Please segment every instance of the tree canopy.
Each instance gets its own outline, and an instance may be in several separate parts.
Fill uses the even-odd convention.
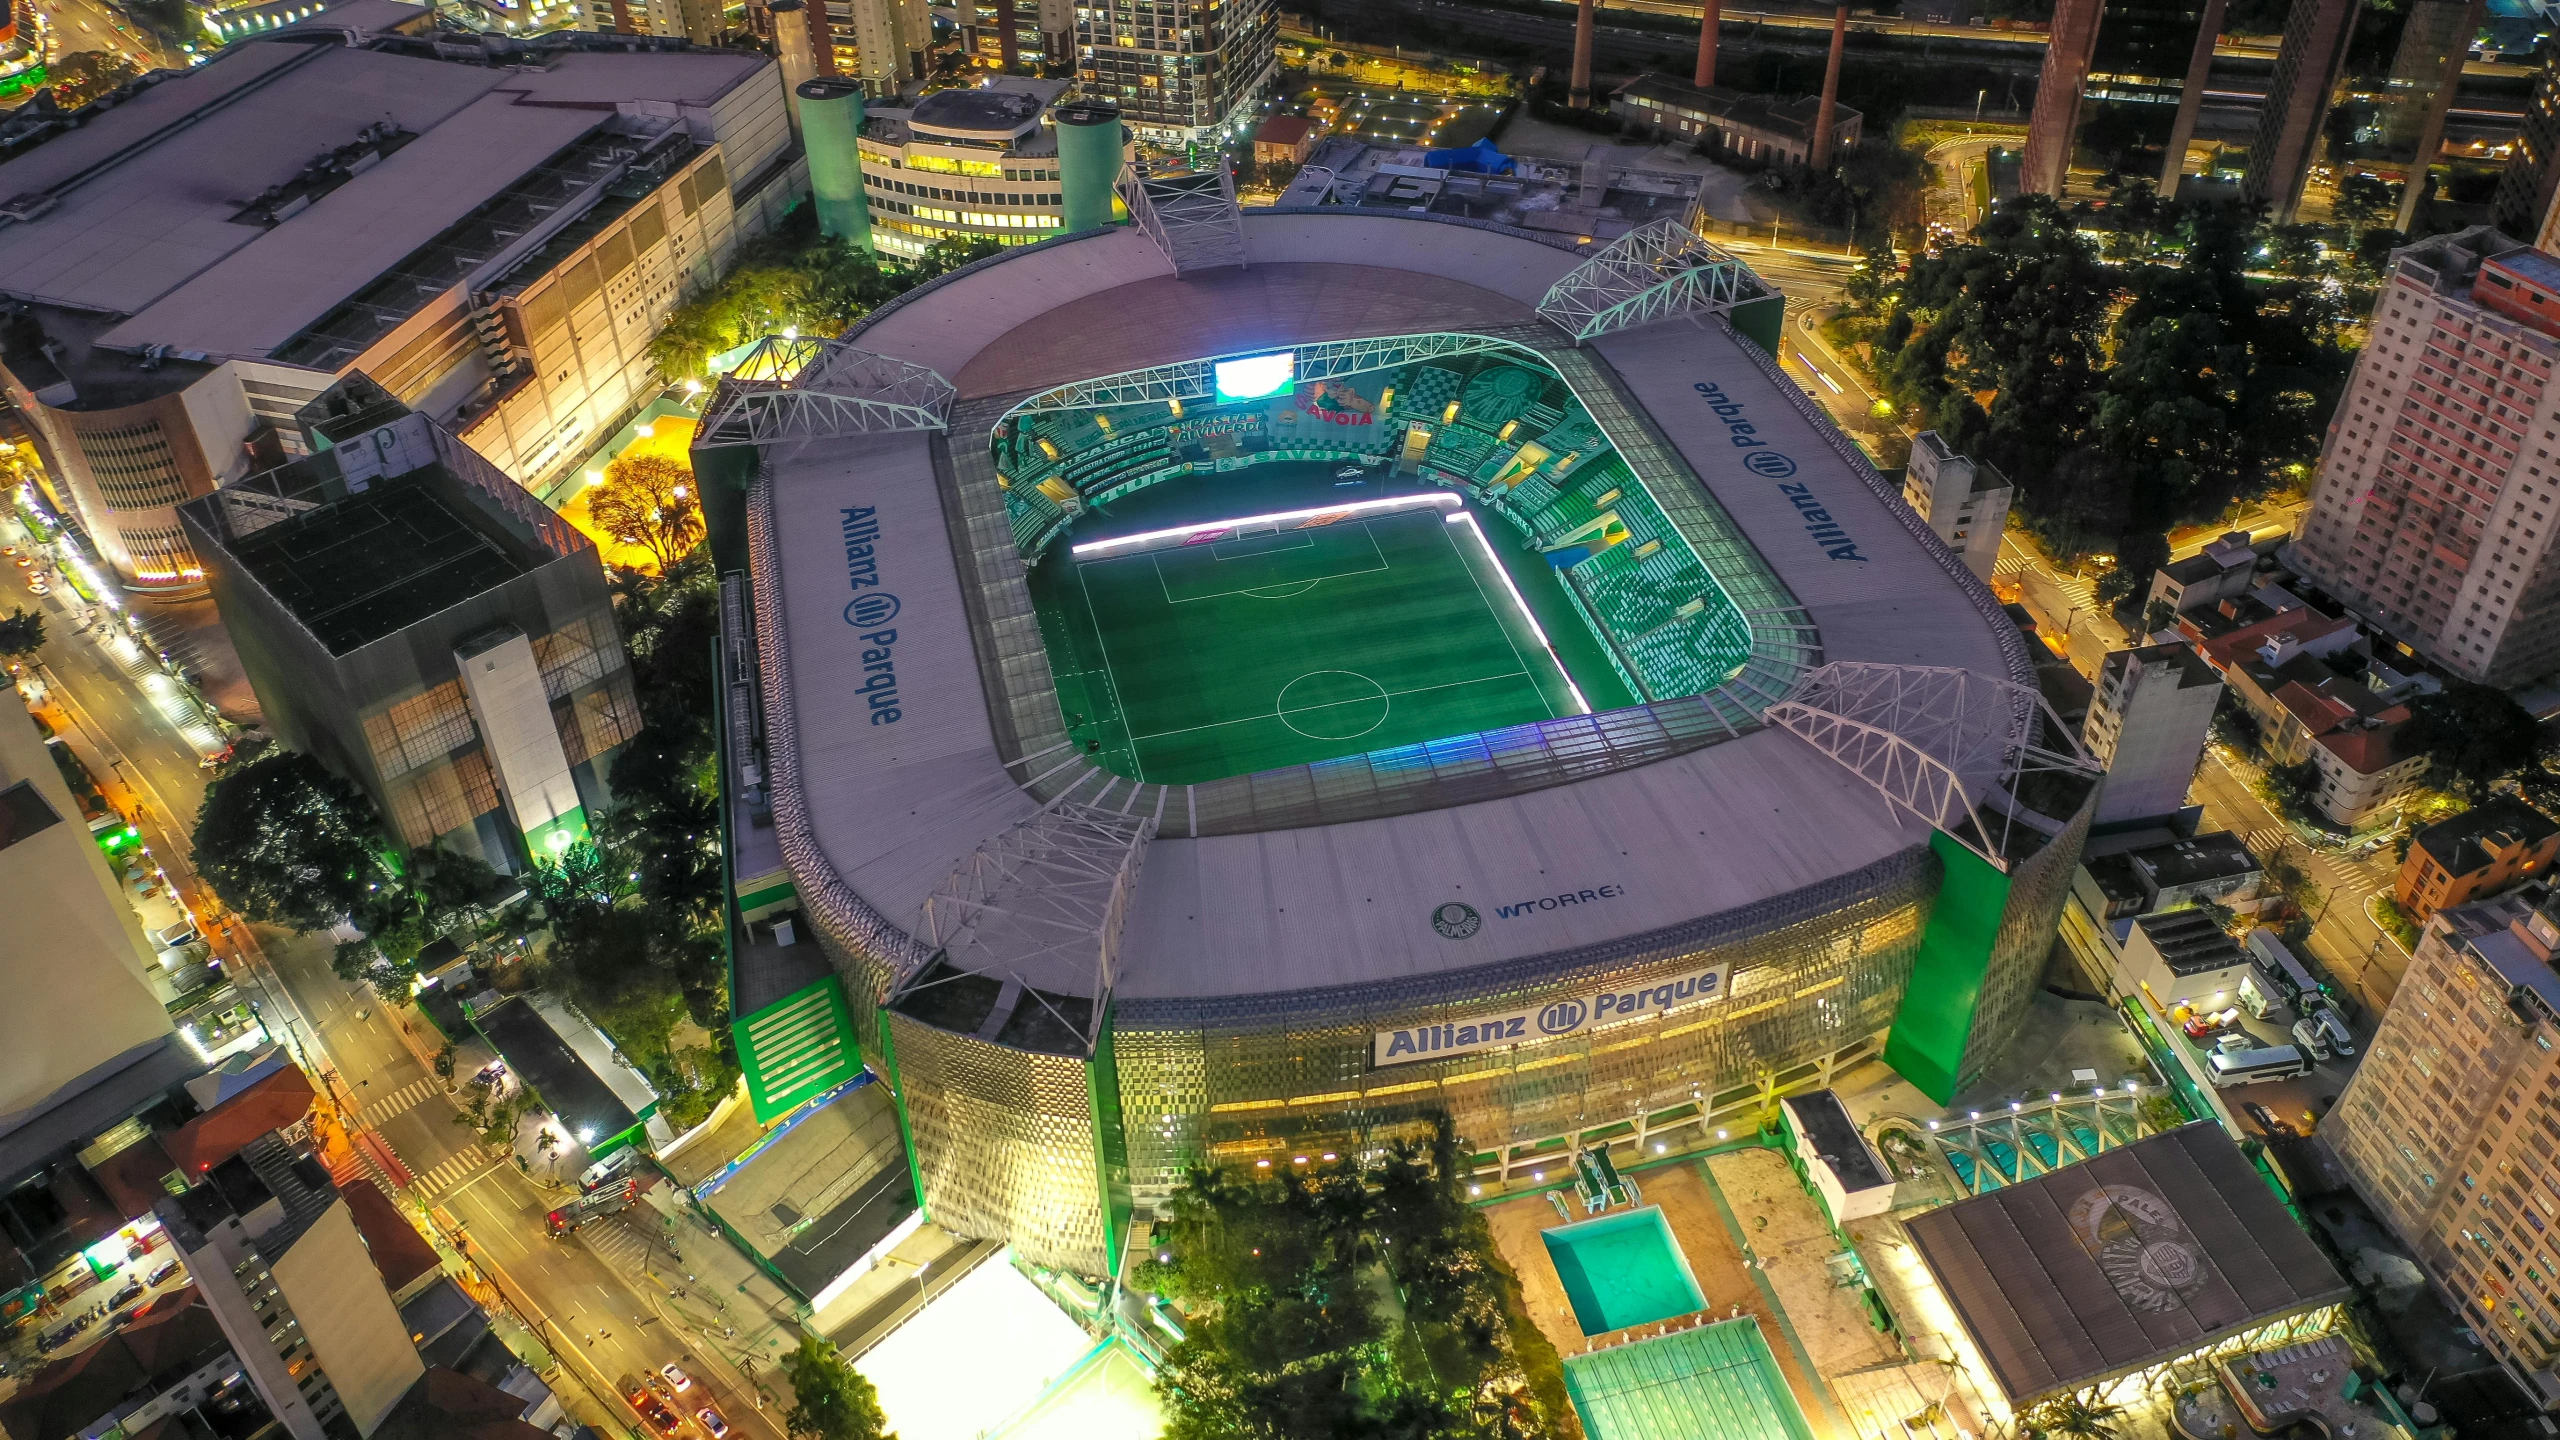
[[[2059,553],[2113,552],[2129,582],[2114,589],[2129,604],[2165,554],[2169,527],[2214,516],[2235,500],[2296,482],[2319,450],[2324,422],[2349,370],[2348,310],[2333,276],[2338,264],[2305,228],[2270,231],[2253,211],[2231,204],[2166,204],[2139,183],[2120,190],[2108,233],[2037,194],[2001,204],[1967,242],[1916,261],[1898,286],[1883,286],[1885,310],[1875,335],[1879,380],[1896,407],[2001,468],[2018,488],[2018,515]]]
[[[783,1359],[782,1368],[796,1399],[784,1419],[789,1434],[796,1440],[894,1440],[871,1381],[845,1361],[834,1346],[816,1336],[803,1335],[798,1348]]]
[[[1187,1337],[1171,1351],[1157,1384],[1167,1412],[1165,1440],[1242,1436],[1315,1440],[1349,1434],[1408,1437],[1507,1437],[1552,1434],[1567,1408],[1558,1357],[1521,1310],[1517,1280],[1501,1265],[1481,1215],[1463,1201],[1459,1149],[1444,1119],[1429,1142],[1396,1144],[1370,1164],[1340,1161],[1263,1176],[1231,1169],[1196,1170],[1172,1198],[1156,1230],[1158,1257],[1142,1267],[1147,1283],[1184,1306]]]
[[[2531,767],[2542,749],[2540,729],[2530,713],[2505,692],[2490,686],[2452,681],[2438,694],[2414,696],[2408,703],[2411,717],[2400,733],[2403,746],[2429,756],[2429,783],[2475,802],[2485,797],[2492,786]]]
[[[44,643],[44,622],[41,613],[17,608],[4,618],[0,618],[0,655],[20,657],[35,653]]]
[[[387,847],[378,813],[368,797],[308,754],[270,747],[224,768],[208,788],[192,837],[198,871],[227,907],[250,920],[309,932],[352,918],[365,929],[384,884],[392,878],[382,859]]]
[[[598,525],[620,542],[647,550],[661,572],[689,553],[706,535],[697,485],[689,465],[657,454],[626,454],[609,462],[600,481],[585,491],[590,513]]]

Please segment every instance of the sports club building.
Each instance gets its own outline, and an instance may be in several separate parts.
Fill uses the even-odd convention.
[[[766,382],[728,382],[696,453],[724,571],[732,877],[749,939],[737,951],[738,1035],[760,1111],[777,1114],[867,1064],[893,1089],[930,1217],[1090,1275],[1113,1271],[1148,1210],[1201,1161],[1283,1166],[1368,1147],[1451,1115],[1487,1182],[1556,1163],[1577,1142],[1683,1143],[1878,1056],[1941,1098],[1998,1051],[2035,990],[2087,823],[2095,773],[2039,699],[2016,627],[1771,360],[1781,302],[1742,266],[1665,221],[1599,250],[1438,216],[1139,205],[1141,222],[1013,250],[909,295],[836,342],[776,342]],[[1433,679],[1478,642],[1518,662],[1508,675]]]

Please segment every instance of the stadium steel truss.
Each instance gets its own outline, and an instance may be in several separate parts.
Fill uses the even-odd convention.
[[[1794,732],[1863,779],[1891,802],[1959,842],[2005,873],[2011,866],[2013,831],[2021,825],[2034,832],[2036,844],[2060,831],[2069,817],[2041,816],[2026,800],[2036,775],[2070,775],[2093,779],[2102,772],[2036,690],[2015,682],[1955,668],[1831,662],[1808,673],[1793,696],[1765,712],[1764,719]],[[2064,750],[2040,742],[2046,734],[2059,740]]]
[[[924,430],[945,431],[956,389],[933,369],[859,349],[838,340],[772,336],[759,343],[721,383],[695,446],[715,448]]]
[[[1667,218],[1648,223],[1612,242],[1549,288],[1537,311],[1580,343],[1619,330],[1650,324],[1679,315],[1719,313],[1772,292],[1741,262],[1677,222]]]
[[[1245,268],[1248,262],[1239,209],[1230,177],[1221,164],[1213,172],[1157,178],[1134,166],[1124,168],[1116,188],[1141,231],[1170,259],[1178,276],[1218,267]]]
[[[946,970],[929,964],[900,987],[900,998],[960,973],[1002,981],[1012,1003],[1000,998],[988,1023],[997,1026],[1022,1002],[1038,1003],[1091,1046],[1097,1041],[1114,975],[1118,937],[1154,825],[1152,818],[1072,804],[1053,804],[978,847],[923,904],[919,938]],[[1072,1018],[1053,1003],[1060,976],[1089,977],[1090,1008]]]
[[[1544,363],[1536,352],[1514,340],[1479,334],[1428,333],[1303,344],[1292,347],[1296,355],[1295,379],[1305,381],[1356,375],[1430,360],[1493,351],[1516,352],[1533,363]],[[1215,396],[1214,368],[1221,355],[1079,381],[1035,394],[1007,413],[1085,409],[1148,402],[1209,400]]]

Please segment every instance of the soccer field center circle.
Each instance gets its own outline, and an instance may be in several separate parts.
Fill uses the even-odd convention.
[[[1742,274],[1730,313],[1679,309],[1575,343],[1550,296],[1611,279],[1586,246],[1438,217],[1335,210],[1243,214],[1246,266],[1176,271],[1146,234],[1125,226],[1007,251],[887,305],[842,343],[940,376],[956,391],[940,423],[697,453],[709,485],[742,489],[755,712],[730,726],[755,741],[771,826],[737,809],[741,877],[773,853],[843,995],[841,1035],[896,1096],[926,1209],[940,1225],[1088,1275],[1110,1274],[1190,1165],[1286,1166],[1383,1144],[1450,1116],[1484,1179],[1520,1178],[1601,1137],[1680,1146],[1880,1057],[1932,1094],[1951,1089],[2011,1035],[2035,989],[2091,806],[2073,742],[2040,704],[2017,627],[1768,357],[1778,298]],[[782,1003],[761,951],[737,961],[742,1036]],[[896,596],[895,621],[866,628],[853,601]],[[2027,752],[2064,758],[2031,787],[2016,779]]]
[[[1281,688],[1276,715],[1294,734],[1320,741],[1352,739],[1369,734],[1383,724],[1391,707],[1390,693],[1375,680],[1352,670],[1321,670],[1301,675]]]

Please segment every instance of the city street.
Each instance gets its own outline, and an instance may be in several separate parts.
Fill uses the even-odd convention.
[[[273,1037],[288,1044],[340,1112],[350,1134],[371,1131],[394,1162],[368,1165],[387,1188],[456,1222],[471,1257],[568,1366],[551,1377],[573,1414],[591,1423],[618,1416],[615,1432],[629,1429],[621,1382],[673,1360],[695,1376],[683,1434],[702,1434],[690,1416],[707,1390],[734,1429],[781,1439],[778,1414],[757,1409],[755,1384],[732,1358],[700,1344],[703,1331],[763,1369],[798,1341],[793,1315],[769,1310],[771,1287],[756,1287],[764,1299],[684,1295],[683,1251],[727,1244],[692,1221],[670,1221],[647,1206],[590,1226],[568,1241],[549,1239],[543,1218],[567,1192],[545,1193],[458,1120],[459,1108],[431,1067],[442,1039],[333,973],[334,936],[299,935],[226,917],[193,873],[188,840],[210,776],[197,764],[198,744],[116,663],[99,637],[75,628],[76,595],[57,580],[50,595],[0,598],[42,611],[47,638],[36,659],[46,698],[69,723],[63,737],[97,779],[108,800],[137,827],[236,981],[255,1000]],[[13,518],[0,531],[23,548],[29,539]],[[681,1227],[692,1232],[669,1241],[661,1227]],[[718,1255],[722,1271],[737,1267],[735,1256]]]

